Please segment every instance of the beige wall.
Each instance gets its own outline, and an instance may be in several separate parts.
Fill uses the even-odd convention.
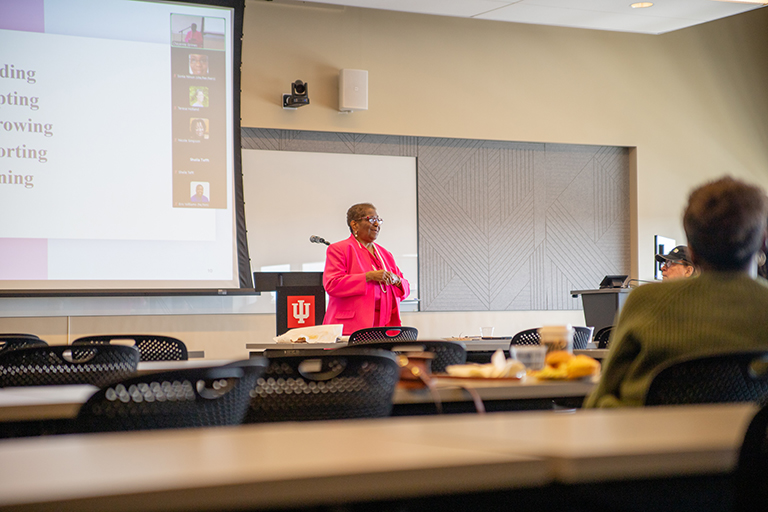
[[[251,127],[626,146],[637,146],[635,229],[634,274],[641,279],[652,278],[653,234],[685,240],[679,219],[690,187],[727,172],[768,186],[768,8],[660,36],[617,33],[410,14],[374,10],[290,6],[251,1],[247,3],[244,44],[242,125]],[[337,75],[343,67],[369,70],[369,110],[346,115],[337,112]],[[309,82],[311,105],[292,112],[281,109],[279,99],[295,78]]]
[[[288,6],[248,0],[243,47],[242,126],[251,127],[626,146],[636,147],[633,169],[633,274],[641,279],[651,279],[654,233],[685,240],[679,219],[689,189],[707,179],[728,173],[768,185],[768,8],[661,36],[637,35],[407,14],[373,10]],[[193,350],[206,350],[206,357],[236,357],[245,354],[245,342],[266,340],[274,334],[273,315],[207,315],[197,316],[4,319],[0,319],[0,331],[30,331],[49,336],[53,342],[67,342],[67,325],[71,336],[96,332],[153,332],[180,335]],[[485,312],[458,315],[413,313],[403,315],[406,324],[417,326],[426,337],[476,333],[480,325],[495,325],[503,335],[546,322],[584,323],[580,312]],[[369,70],[369,111],[345,115],[337,112],[337,75],[342,67]],[[295,111],[282,110],[279,100],[296,78],[309,82],[311,105]]]

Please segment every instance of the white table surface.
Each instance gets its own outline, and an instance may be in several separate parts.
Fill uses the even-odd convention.
[[[594,358],[600,360],[604,359],[607,357],[609,349],[574,349],[573,351],[574,355],[586,355]]]
[[[741,443],[748,424],[758,407],[751,403],[734,404],[626,408],[609,410],[580,409],[575,411],[520,412],[485,414],[479,422],[477,415],[434,416],[422,417],[425,422],[435,421],[439,428],[432,429],[438,441],[447,440],[466,447],[492,447],[501,452],[550,458],[554,463],[554,479],[567,484],[631,478],[652,478],[681,475],[727,473],[735,468]],[[441,425],[446,419],[451,423],[451,429]],[[398,433],[395,427],[389,434]]]
[[[1,441],[0,448],[0,506],[23,510],[61,510],[63,506],[78,510],[195,510],[231,507],[290,507],[374,499],[393,499],[436,494],[540,486],[554,481],[569,483],[693,474],[722,474],[733,470],[745,427],[757,408],[750,404],[609,410],[584,410],[568,414],[549,412],[416,417],[350,421],[267,424],[227,428],[63,436]]]
[[[207,359],[194,359],[196,360],[176,361],[153,361],[139,362],[137,368],[137,374],[142,374],[155,373],[165,371],[180,370],[184,369],[213,367],[225,365],[236,361],[239,359],[227,359],[223,360]]]
[[[468,387],[476,391],[482,400],[511,400],[556,398],[585,396],[589,394],[596,384],[597,380],[591,379],[581,379],[573,381],[557,380],[539,380],[534,377],[527,376],[520,380],[496,379],[470,379],[436,378],[436,388],[441,401],[448,402],[471,401],[471,395],[463,388]],[[393,398],[393,404],[404,404],[427,403],[433,402],[433,397],[428,389],[405,389],[398,387]]]
[[[33,386],[0,388],[0,421],[19,421],[75,418],[82,404],[86,402],[89,397],[98,390],[98,387],[90,385],[64,385],[60,386]]]
[[[98,387],[90,385],[63,385],[59,386],[32,386],[0,388],[0,421],[14,421],[64,419],[76,417],[81,406],[91,395],[97,391]],[[214,367],[230,363],[235,360],[190,360],[180,361],[139,362],[137,370],[138,374],[155,373],[165,371],[189,368]]]

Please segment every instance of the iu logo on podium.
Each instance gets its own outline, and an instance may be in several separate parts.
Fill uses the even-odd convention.
[[[302,327],[315,326],[315,296],[287,296],[287,326],[289,329]]]

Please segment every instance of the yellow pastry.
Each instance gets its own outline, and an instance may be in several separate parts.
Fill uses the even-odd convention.
[[[569,379],[573,379],[595,375],[600,372],[600,364],[597,360],[585,355],[578,355],[569,360],[565,365],[565,370]]]

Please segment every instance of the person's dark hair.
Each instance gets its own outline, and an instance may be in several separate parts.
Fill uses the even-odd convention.
[[[365,217],[366,212],[370,208],[376,209],[374,205],[370,203],[360,203],[352,206],[348,209],[347,214],[347,225],[352,233],[351,221],[358,221]]]
[[[768,215],[768,198],[762,188],[728,177],[726,177],[706,184],[696,189],[690,194],[683,221],[688,242],[697,264],[706,265],[716,270],[740,270],[746,267],[752,257],[761,249]]]

